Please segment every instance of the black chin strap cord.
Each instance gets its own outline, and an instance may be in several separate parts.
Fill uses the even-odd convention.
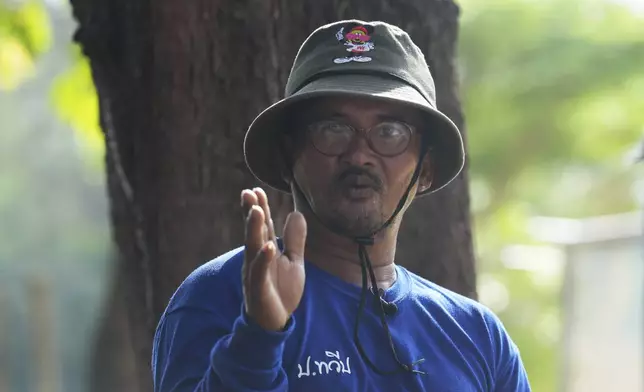
[[[409,372],[417,374],[426,374],[425,372],[415,369],[415,366],[426,360],[422,358],[410,364],[405,364],[399,358],[389,328],[383,303],[380,298],[380,292],[370,258],[366,247],[374,244],[375,240],[375,235],[385,228],[391,225],[404,207],[414,186],[419,179],[422,168],[423,161],[429,148],[428,143],[423,135],[419,157],[419,160],[407,189],[390,218],[379,228],[368,236],[352,238],[358,245],[358,252],[360,260],[362,276],[362,286],[358,312],[354,326],[354,342],[360,355],[369,367],[378,374],[383,375],[391,375],[401,372]],[[359,332],[360,322],[364,312],[365,305],[369,290],[368,280],[371,280],[372,292],[375,306],[376,306],[381,323],[387,335],[392,354],[399,368],[392,371],[384,371],[379,369],[371,360],[366,353],[359,339]],[[302,191],[296,182],[293,182],[295,190],[299,193],[302,200],[306,201],[308,208],[321,224],[325,225],[323,221],[315,214]]]
[[[422,358],[410,364],[405,364],[399,359],[390,331],[386,318],[384,306],[379,296],[379,290],[377,287],[377,283],[373,269],[366,249],[366,245],[372,245],[367,241],[363,241],[366,243],[359,243],[359,255],[361,260],[362,278],[362,289],[358,313],[354,327],[354,342],[362,358],[373,371],[381,375],[390,375],[405,371],[420,374],[426,374],[425,372],[415,369],[415,366],[426,360]],[[374,291],[373,296],[375,304],[379,311],[378,313],[383,327],[387,335],[391,351],[394,358],[400,369],[390,371],[384,371],[379,369],[370,359],[366,353],[360,341],[359,334],[360,321],[364,312],[365,303],[369,291],[368,289],[367,274],[369,274]]]
[[[372,370],[381,375],[388,375],[395,374],[402,371],[420,374],[425,374],[427,373],[413,368],[426,360],[422,358],[410,364],[405,364],[399,359],[389,328],[383,303],[380,299],[380,291],[366,247],[374,244],[376,234],[393,223],[397,216],[404,207],[414,186],[417,182],[421,172],[423,161],[428,149],[428,144],[423,140],[419,156],[419,160],[407,189],[390,218],[377,230],[367,237],[363,237],[353,238],[358,245],[358,252],[361,263],[362,279],[362,288],[359,308],[354,327],[354,342],[361,356]],[[373,298],[383,327],[387,335],[391,351],[399,369],[391,371],[385,371],[381,370],[370,360],[360,342],[359,333],[360,322],[364,313],[364,308],[368,291],[368,276],[371,282]]]

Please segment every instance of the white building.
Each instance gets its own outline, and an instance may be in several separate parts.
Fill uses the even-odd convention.
[[[562,392],[644,392],[644,295],[643,212],[636,212],[577,220],[553,218],[537,218],[531,221],[530,230],[535,239],[557,248],[563,262],[563,345]]]

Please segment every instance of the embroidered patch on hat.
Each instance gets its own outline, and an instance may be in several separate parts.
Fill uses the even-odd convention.
[[[368,62],[372,60],[372,58],[364,55],[365,53],[375,49],[375,45],[371,40],[371,36],[374,30],[373,26],[352,23],[344,26],[336,33],[336,39],[346,47],[346,51],[350,52],[351,54],[345,57],[334,58],[334,63],[339,64],[347,63],[352,61],[359,62]]]

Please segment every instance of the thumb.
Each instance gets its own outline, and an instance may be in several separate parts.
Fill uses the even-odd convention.
[[[297,262],[303,262],[304,258],[304,251],[306,242],[307,230],[307,224],[305,218],[300,212],[294,211],[289,214],[286,220],[283,239],[284,243],[284,253],[290,261]]]

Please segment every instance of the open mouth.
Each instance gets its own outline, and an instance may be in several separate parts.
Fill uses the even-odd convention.
[[[377,179],[371,177],[362,173],[345,173],[345,175],[341,178],[339,184],[342,193],[347,199],[358,200],[371,199],[379,190]]]
[[[366,187],[375,189],[376,185],[372,179],[367,176],[363,175],[348,175],[342,182],[346,185],[344,186],[359,188],[364,188]]]
[[[344,186],[344,196],[350,199],[365,199],[373,197],[376,193],[376,189],[372,185],[351,183]]]

